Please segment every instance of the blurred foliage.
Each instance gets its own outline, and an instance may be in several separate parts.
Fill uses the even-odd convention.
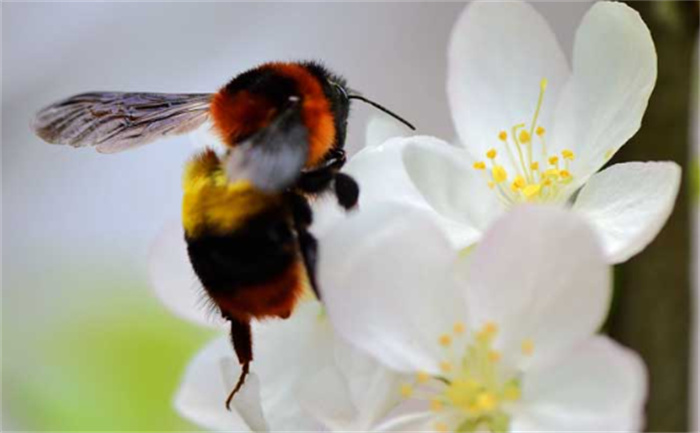
[[[4,368],[3,387],[5,414],[10,416],[15,426],[30,431],[185,431],[198,429],[178,416],[172,405],[173,398],[185,368],[192,356],[213,336],[212,332],[175,318],[159,304],[146,288],[125,296],[123,291],[102,291],[101,309],[89,308],[89,315],[82,311],[71,318],[57,317],[52,326],[41,333],[41,341],[27,347],[35,361],[20,368]],[[114,299],[110,299],[109,293],[115,293]]]

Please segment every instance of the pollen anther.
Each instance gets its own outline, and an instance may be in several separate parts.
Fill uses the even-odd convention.
[[[478,395],[476,404],[478,409],[484,411],[490,411],[494,409],[497,404],[497,400],[495,396],[490,393],[485,392]]]
[[[574,158],[574,153],[570,150],[565,149],[565,150],[562,151],[561,154],[563,158],[569,160],[573,160]]]
[[[430,375],[426,372],[422,371],[419,371],[416,375],[416,379],[417,383],[422,384],[426,383],[430,379]]]
[[[450,346],[452,342],[452,340],[450,336],[446,334],[444,334],[439,337],[439,344],[444,347]]]
[[[530,200],[537,196],[540,193],[541,189],[541,185],[539,184],[532,184],[528,185],[523,189],[523,193],[528,200]]]
[[[499,183],[503,182],[503,181],[507,180],[507,173],[505,169],[501,166],[499,165],[495,165],[492,170],[492,174],[494,182]]]
[[[524,130],[519,133],[519,139],[520,143],[525,144],[530,142],[530,134],[526,131]]]
[[[441,422],[437,422],[434,426],[436,431],[440,433],[444,433],[448,432],[448,427],[445,423]]]

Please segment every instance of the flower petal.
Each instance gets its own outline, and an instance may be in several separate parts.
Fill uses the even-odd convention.
[[[554,152],[567,148],[575,150],[576,158],[572,165],[575,183],[579,185],[606,163],[618,149],[638,131],[657,77],[657,58],[650,32],[636,11],[621,2],[600,2],[593,5],[580,24],[575,38],[573,62],[573,75],[562,94],[549,142]]]
[[[297,398],[302,386],[314,375],[333,363],[333,336],[329,321],[322,316],[319,302],[305,302],[300,305],[289,319],[255,323],[253,327],[254,354],[255,359],[251,365],[251,378],[254,372],[259,378],[259,391],[255,379],[249,384],[247,379],[243,389],[235,397],[231,405],[237,410],[229,413],[224,406],[224,402],[240,372],[240,368],[228,337],[217,339],[196,356],[188,368],[176,399],[176,407],[186,418],[205,427],[222,430],[258,430],[265,426],[265,419],[271,430],[299,431],[316,431],[320,427],[302,408]]]
[[[430,432],[435,431],[434,422],[436,417],[434,413],[426,411],[414,412],[399,416],[393,417],[377,427],[375,431],[380,432],[416,432],[423,431]]]
[[[573,207],[577,211],[585,216],[597,230],[610,263],[619,263],[625,261],[642,250],[655,238],[667,220],[673,208],[680,186],[681,168],[673,162],[633,162],[614,165],[593,176],[580,192]]]
[[[299,305],[290,318],[255,324],[253,328],[254,336],[254,361],[250,368],[261,377],[261,396],[265,413],[272,430],[287,431],[297,430],[306,431],[319,431],[319,425],[306,414],[301,405],[298,396],[306,382],[318,372],[333,364],[334,337],[330,322],[324,314],[322,306],[317,301],[306,301]]]
[[[488,149],[499,145],[498,135],[501,130],[510,130],[514,125],[532,122],[540,90],[540,81],[545,78],[549,81],[539,123],[547,125],[554,108],[551,102],[558,100],[559,90],[569,76],[567,61],[553,33],[546,22],[532,6],[524,2],[474,2],[466,7],[453,28],[448,53],[448,71],[447,92],[455,127],[464,146],[479,160],[483,159]]]
[[[641,431],[644,421],[644,405],[647,394],[647,372],[641,358],[635,353],[619,345],[607,337],[596,336],[581,344],[559,363],[546,368],[531,371],[524,377],[523,388],[522,412],[515,417],[511,426],[513,431]]]
[[[602,323],[608,310],[611,294],[610,273],[602,252],[590,227],[571,211],[541,205],[518,207],[494,224],[474,251],[473,256],[458,262],[458,271],[467,285],[464,291],[469,312],[469,326],[476,330],[488,322],[495,322],[501,329],[496,343],[503,352],[503,360],[520,370],[555,359],[594,333]],[[534,351],[531,356],[525,355],[520,347],[527,341],[534,344]]]
[[[427,211],[440,227],[444,229],[450,240],[456,247],[461,248],[475,242],[480,235],[479,227],[486,226],[492,213],[497,213],[501,208],[494,195],[490,194],[484,180],[479,178],[468,162],[467,154],[436,138],[423,136],[393,139],[378,147],[364,149],[349,162],[346,169],[360,184],[360,207],[364,208],[377,203],[393,202],[407,204]]]
[[[335,365],[322,371],[307,383],[301,396],[304,408],[331,431],[371,431],[384,416],[400,401],[399,384],[403,376],[394,372],[363,352],[338,338],[336,340]]]
[[[350,398],[350,392],[345,378],[336,367],[327,367],[308,380],[302,389],[300,397],[301,405],[311,416],[317,420],[327,429],[331,431],[350,431],[354,429],[348,427],[358,415],[357,410]]]
[[[199,425],[214,430],[237,431],[251,431],[251,427],[245,422],[243,417],[235,410],[229,411],[225,408],[224,403],[230,391],[222,371],[222,360],[234,360],[234,355],[229,338],[223,337],[213,341],[197,354],[188,367],[179,390],[175,399],[175,406],[179,413],[189,420]],[[256,407],[255,392],[243,395],[247,403],[252,407]],[[238,363],[234,361],[232,368],[236,369],[231,373],[237,375],[240,371]]]
[[[437,212],[452,224],[475,228],[480,232],[484,231],[498,216],[504,212],[505,208],[498,200],[496,194],[488,188],[488,181],[481,172],[474,169],[469,154],[463,150],[452,146],[446,146],[440,142],[431,142],[426,140],[421,142],[408,143],[403,152],[403,163],[409,179],[422,195],[425,201]],[[457,245],[460,249],[470,244],[463,242]],[[452,232],[446,227],[448,235]],[[456,234],[453,239],[456,243]]]
[[[209,300],[192,268],[187,252],[187,247],[184,237],[184,232],[180,221],[172,221],[165,225],[152,244],[149,255],[148,268],[150,284],[161,301],[177,315],[184,318],[203,325],[220,328],[225,326],[225,322],[215,309],[209,308]]]
[[[351,343],[365,350],[387,365],[399,371],[412,372],[423,370],[437,373],[440,349],[437,338],[465,313],[457,299],[456,287],[449,275],[449,269],[455,254],[442,233],[426,213],[415,208],[390,203],[355,213],[328,233],[320,248],[319,279],[323,299],[336,330]]]
[[[266,432],[270,430],[264,417],[260,394],[260,381],[258,377],[255,373],[250,373],[245,382],[230,404],[246,423],[252,431],[259,432]],[[226,384],[228,389],[233,389],[237,382],[240,371],[237,361],[232,358],[225,358],[221,360],[221,364]]]
[[[361,351],[339,338],[336,339],[335,354],[336,365],[348,384],[349,393],[354,405],[357,409],[358,417],[353,424],[354,429],[365,431],[370,429],[396,405],[401,401],[399,386],[405,376],[397,373],[381,364],[374,358]]]

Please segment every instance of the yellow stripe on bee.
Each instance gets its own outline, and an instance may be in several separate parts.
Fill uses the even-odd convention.
[[[183,187],[184,193],[182,211],[183,226],[189,237],[205,231],[221,234],[226,234],[239,228],[247,222],[249,218],[279,203],[281,198],[279,195],[273,195],[262,192],[256,188],[248,180],[229,182],[215,153],[208,151],[194,158],[187,164],[183,181]]]

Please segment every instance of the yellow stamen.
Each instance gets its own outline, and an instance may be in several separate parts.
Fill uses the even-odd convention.
[[[446,361],[442,361],[439,366],[441,371],[445,373],[447,373],[451,371],[452,369],[452,365],[450,362]]]
[[[530,200],[536,197],[540,193],[541,189],[541,185],[539,184],[528,184],[523,190],[523,194],[525,195],[526,199]]]
[[[501,166],[499,165],[495,165],[492,170],[492,174],[494,182],[499,183],[503,182],[503,181],[507,180],[507,173],[505,169]]]
[[[446,347],[450,345],[452,341],[451,337],[449,335],[445,334],[444,334],[439,337],[439,344],[444,347]]]
[[[545,140],[546,130],[544,126],[538,124],[548,83],[547,79],[541,79],[540,90],[533,116],[530,122],[524,122],[513,125],[509,130],[498,131],[498,137],[503,143],[505,150],[492,148],[487,150],[486,155],[488,159],[474,164],[474,168],[492,171],[484,173],[490,189],[495,189],[499,200],[507,206],[519,202],[541,202],[556,200],[569,190],[561,188],[563,184],[570,183],[574,176],[569,163],[575,159],[574,151],[565,148],[555,155],[548,154]],[[496,162],[498,152],[505,152],[510,165],[508,170],[515,170],[509,173],[501,161]],[[537,157],[533,157],[536,145],[542,146],[537,149]],[[610,157],[613,153],[611,148],[605,159]],[[540,137],[535,141],[535,136]]]
[[[478,409],[482,411],[487,411],[487,412],[492,410],[496,407],[497,403],[497,399],[492,393],[482,392],[477,397],[476,404]]]
[[[513,383],[509,383],[505,388],[503,394],[503,399],[507,401],[515,401],[519,400],[521,396],[521,392],[519,386]]]
[[[514,180],[512,186],[514,190],[520,189],[524,187],[525,187],[526,183],[525,179],[521,176],[518,175]]]
[[[524,355],[531,355],[534,351],[534,343],[532,339],[527,339],[522,342],[521,346],[521,350]]]
[[[478,161],[473,164],[473,168],[477,170],[484,170],[486,167],[485,163],[482,161]]]
[[[555,169],[549,169],[544,172],[545,179],[546,178],[555,178],[555,179],[559,177],[559,170]]]
[[[526,144],[530,142],[530,135],[527,131],[523,130],[522,130],[519,135],[519,137],[518,137],[521,144]]]
[[[430,407],[431,411],[438,412],[442,410],[443,406],[442,402],[436,398],[433,398],[430,403]]]
[[[500,352],[495,350],[491,350],[488,355],[490,361],[494,363],[500,361],[501,357],[501,356]]]
[[[401,396],[405,398],[409,398],[411,397],[413,393],[413,389],[411,385],[409,384],[402,384],[400,390]]]
[[[496,335],[498,331],[498,327],[492,322],[487,322],[481,330],[477,334],[477,340],[484,342],[488,341]]]
[[[444,422],[436,422],[434,426],[436,431],[441,433],[445,433],[448,432],[449,428]]]
[[[574,153],[570,150],[566,150],[566,149],[561,152],[563,158],[567,160],[574,160]]]
[[[498,326],[493,322],[487,322],[484,327],[484,331],[488,333],[490,335],[495,336],[498,332]]]
[[[426,372],[422,371],[419,371],[416,375],[416,379],[417,383],[422,384],[426,383],[430,379],[430,375]]]
[[[464,324],[461,322],[456,322],[453,327],[453,329],[454,333],[459,335],[460,334],[464,333],[466,328]]]

